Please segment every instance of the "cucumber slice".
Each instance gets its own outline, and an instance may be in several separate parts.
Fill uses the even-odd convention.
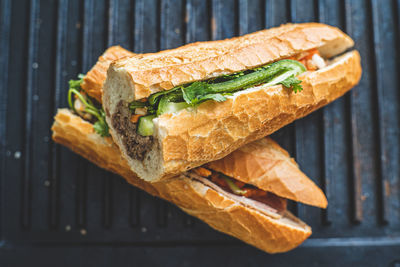
[[[265,82],[264,86],[271,86],[276,85],[282,82],[291,76],[297,76],[298,74],[299,73],[295,70],[291,70],[284,72],[276,76],[266,83]]]
[[[206,94],[215,93],[225,93],[234,92],[257,84],[266,82],[270,83],[269,80],[273,77],[282,73],[287,73],[288,77],[292,75],[296,76],[306,71],[305,66],[298,61],[294,60],[284,59],[286,60],[281,60],[264,67],[260,70],[250,73],[228,81],[220,83],[213,84],[209,84],[208,87],[209,92]],[[186,92],[190,86],[183,89]],[[277,84],[281,79],[275,80]]]
[[[165,96],[160,100],[160,102],[157,111],[157,116],[158,116],[165,113],[173,113],[181,110],[186,108],[190,106],[190,105],[185,102],[179,102],[177,103],[173,102],[169,102],[169,98]]]
[[[143,136],[150,136],[153,134],[154,128],[153,119],[157,116],[155,115],[146,115],[148,116],[143,116],[139,118],[138,124],[137,133]]]

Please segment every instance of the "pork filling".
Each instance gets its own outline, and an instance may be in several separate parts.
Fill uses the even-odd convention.
[[[120,101],[117,106],[116,112],[112,116],[111,122],[114,128],[120,136],[129,156],[133,159],[143,161],[146,155],[151,149],[153,145],[154,141],[153,136],[143,136],[137,133],[137,123],[131,122],[131,113],[129,109],[126,104],[122,101]]]
[[[213,183],[225,191],[235,195],[247,198],[263,204],[270,207],[278,213],[280,213],[286,210],[287,204],[286,200],[270,192],[265,191],[258,188],[252,185],[242,182],[218,172],[203,167],[199,167],[191,171]]]

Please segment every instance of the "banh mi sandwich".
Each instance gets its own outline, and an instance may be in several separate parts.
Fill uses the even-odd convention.
[[[172,202],[187,213],[202,220],[218,231],[231,235],[268,253],[284,252],[295,248],[311,235],[311,228],[286,210],[286,201],[282,196],[304,203],[320,207],[326,207],[327,201],[321,190],[306,176],[301,172],[296,164],[281,147],[269,138],[265,138],[252,143],[257,149],[253,154],[249,151],[233,157],[236,160],[249,161],[248,157],[268,163],[260,165],[264,168],[258,171],[259,177],[242,182],[239,176],[228,176],[230,173],[212,166],[201,167],[167,180],[151,183],[139,178],[130,168],[117,147],[112,141],[110,137],[102,137],[94,131],[92,124],[66,109],[61,109],[57,114],[52,128],[53,132],[53,140],[68,147],[72,150],[99,166],[122,176],[131,184],[153,195]],[[267,190],[262,190],[254,185],[261,176],[272,183],[266,186]],[[221,166],[228,164],[231,159],[221,159]],[[252,168],[248,167],[249,173],[244,177],[250,177]],[[243,175],[243,169],[238,171]],[[260,167],[256,162],[255,167]]]
[[[324,195],[320,189],[300,171],[295,162],[289,158],[288,154],[273,141],[267,138],[256,141],[255,146],[264,146],[266,153],[259,158],[270,163],[264,169],[265,173],[264,178],[271,181],[268,191],[258,189],[251,183],[240,182],[239,177],[234,178],[225,174],[221,170],[215,171],[211,167],[193,170],[170,179],[152,183],[140,179],[130,168],[117,147],[112,141],[110,137],[102,137],[95,132],[92,124],[66,109],[61,109],[57,114],[52,128],[53,132],[53,140],[68,147],[72,150],[101,167],[120,175],[133,185],[140,188],[153,195],[172,202],[187,213],[204,221],[214,229],[233,236],[266,252],[271,253],[285,252],[296,247],[311,235],[311,228],[286,210],[286,201],[278,195],[285,195],[289,198],[305,203],[321,207],[326,207],[327,203]],[[248,154],[247,156],[258,157]]]
[[[147,181],[153,182],[221,158],[247,143],[269,135],[285,125],[312,112],[341,96],[358,83],[361,75],[360,55],[356,50],[341,54],[354,45],[353,40],[337,28],[317,23],[289,24],[222,41],[200,42],[163,52],[126,58],[113,62],[110,66],[104,86],[103,105],[111,135],[134,172]]]
[[[101,85],[105,79],[105,66],[111,62],[111,57],[117,55],[124,56],[128,51],[118,47],[110,47],[99,59],[95,66],[80,80],[70,82],[71,109],[59,109],[52,128],[54,141],[64,145],[101,167],[120,175],[133,185],[142,189],[151,194],[172,202],[186,212],[204,221],[216,230],[232,235],[269,253],[274,253],[287,251],[299,245],[311,234],[311,228],[286,210],[286,198],[322,208],[327,207],[327,200],[322,192],[298,167],[285,150],[269,138],[262,139],[241,148],[225,158],[167,180],[151,183],[142,180],[131,170],[115,144],[102,127],[107,126],[96,116],[103,114],[100,103],[95,100],[96,95],[101,95]]]

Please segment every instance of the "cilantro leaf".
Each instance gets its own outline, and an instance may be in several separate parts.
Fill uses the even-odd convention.
[[[227,100],[227,98],[222,94],[217,93],[215,94],[209,94],[202,96],[201,95],[198,99],[199,103],[201,101],[209,100],[213,100],[217,102],[222,102]]]
[[[182,87],[182,90],[183,98],[185,102],[189,104],[194,105],[200,102],[201,97],[210,93],[213,93],[211,88],[210,85],[204,82],[195,82],[185,88]]]
[[[212,87],[208,84],[204,82],[195,82],[189,86],[185,88],[182,88],[183,98],[185,102],[191,105],[195,105],[205,101],[208,100],[213,100],[219,102],[227,101],[226,100],[225,93],[218,93],[214,92]]]
[[[106,122],[104,121],[98,120],[98,121],[94,123],[93,127],[96,133],[103,137],[108,136],[110,136],[109,132],[109,128]]]
[[[285,87],[287,88],[291,88],[295,93],[300,92],[304,89],[302,88],[301,84],[301,80],[294,76],[296,75],[292,75],[290,76],[281,82],[279,83],[281,84]]]

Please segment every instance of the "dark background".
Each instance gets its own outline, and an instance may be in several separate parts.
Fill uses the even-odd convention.
[[[0,266],[220,266],[313,265],[362,266],[400,266],[400,246],[399,89],[399,21],[400,0],[370,1],[249,1],[204,1],[200,0],[170,1],[91,0],[29,1],[0,0],[0,231]],[[227,38],[285,23],[319,21],[338,26],[352,36],[362,56],[363,76],[359,85],[343,97],[327,107],[280,130],[273,137],[294,156],[304,171],[325,190],[330,204],[326,211],[292,203],[291,209],[314,229],[312,237],[299,248],[286,254],[269,255],[228,236],[216,232],[200,221],[189,217],[174,206],[129,186],[123,179],[100,169],[63,147],[52,143],[50,129],[57,107],[66,107],[67,81],[88,71],[107,46],[118,44],[137,53],[151,52],[174,47],[193,41]]]

